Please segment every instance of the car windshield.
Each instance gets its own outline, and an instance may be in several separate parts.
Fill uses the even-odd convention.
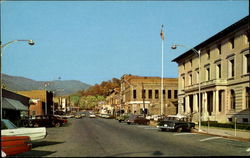
[[[11,121],[4,119],[1,121],[1,129],[13,129],[17,128]]]

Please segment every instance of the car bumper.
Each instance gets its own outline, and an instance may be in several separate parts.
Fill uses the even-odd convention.
[[[164,126],[157,126],[158,129],[163,129],[170,130],[174,130],[175,128],[174,127]]]

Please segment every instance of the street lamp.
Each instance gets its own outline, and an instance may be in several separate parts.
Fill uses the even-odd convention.
[[[186,45],[175,44],[170,48],[175,49],[177,49],[178,46],[184,47],[190,49],[198,55],[199,59],[199,76],[198,78],[199,82],[198,80],[199,88],[199,114],[198,112],[199,118],[199,125],[198,130],[201,131],[201,84],[199,83],[201,83],[200,79],[201,81],[201,76],[200,72],[201,74],[200,68],[201,70],[201,61],[200,50],[197,51],[196,49],[186,46]]]
[[[16,42],[20,42],[23,41],[28,42],[29,45],[33,45],[35,44],[33,40],[15,40],[8,42],[2,45],[0,41],[0,49],[1,47],[0,52],[0,68],[1,66],[0,71],[1,69],[0,75],[1,73],[0,77],[1,83],[0,98],[1,96],[0,100],[1,104],[0,102],[1,106],[1,120],[2,118],[2,57],[3,53],[2,49],[7,46],[11,44]]]

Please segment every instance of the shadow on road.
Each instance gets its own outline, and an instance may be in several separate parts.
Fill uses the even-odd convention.
[[[151,152],[153,151],[149,151],[147,152],[134,152],[120,153],[108,156],[106,157],[117,157],[121,156],[121,157],[125,156],[126,158],[126,156],[130,157],[131,155],[134,156],[144,156],[141,154],[146,154],[147,153],[150,155],[143,155],[146,156],[160,156],[165,155],[160,151],[155,151]]]
[[[50,155],[56,152],[57,151],[45,151],[35,150],[31,150],[31,151],[15,155],[12,157],[43,157],[49,155]]]
[[[37,148],[35,147],[40,147],[44,146],[53,145],[64,143],[64,142],[49,141],[48,141],[42,141],[38,142],[33,142],[32,145],[32,149]]]

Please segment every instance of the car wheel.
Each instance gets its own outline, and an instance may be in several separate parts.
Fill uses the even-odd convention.
[[[182,127],[178,127],[180,128],[177,128],[177,132],[182,132]]]
[[[55,127],[60,127],[61,125],[58,121],[56,124],[55,122]]]
[[[194,127],[191,127],[189,131],[192,133],[194,132]]]
[[[166,131],[166,129],[165,128],[161,128],[161,131]]]

